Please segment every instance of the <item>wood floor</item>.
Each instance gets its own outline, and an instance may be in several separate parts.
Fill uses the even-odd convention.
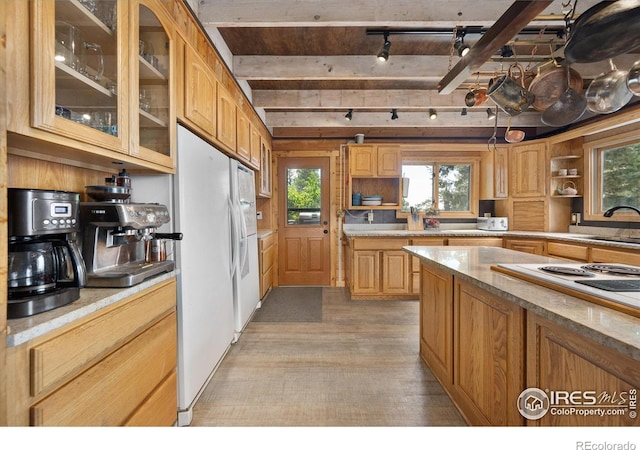
[[[294,323],[250,322],[238,343],[233,345],[195,406],[192,426],[461,426],[466,424],[437,381],[419,357],[418,301],[351,301],[345,288],[323,288],[323,318],[321,323]]]

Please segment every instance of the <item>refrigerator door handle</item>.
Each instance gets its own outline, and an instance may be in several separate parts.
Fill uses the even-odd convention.
[[[237,212],[240,224],[241,231],[240,238],[240,242],[245,245],[240,247],[243,249],[239,266],[239,269],[242,271],[247,261],[249,254],[249,249],[247,231],[247,226],[240,206],[237,206]]]
[[[237,215],[235,206],[230,198],[228,200],[230,213],[232,233],[232,237],[231,268],[231,278],[234,278],[238,265],[238,258],[240,251],[240,241],[238,238],[240,230],[239,229],[238,217]]]

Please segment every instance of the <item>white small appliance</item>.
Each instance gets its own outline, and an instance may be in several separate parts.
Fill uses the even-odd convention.
[[[477,230],[494,231],[508,231],[508,217],[477,217]]]

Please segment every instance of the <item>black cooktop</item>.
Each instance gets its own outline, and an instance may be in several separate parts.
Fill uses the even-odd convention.
[[[629,292],[640,291],[640,279],[626,279],[604,280],[597,280],[575,280],[575,282],[581,284],[613,292]]]

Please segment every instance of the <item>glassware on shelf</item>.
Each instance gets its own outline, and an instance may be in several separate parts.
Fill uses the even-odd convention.
[[[147,112],[148,114],[151,110],[151,107],[150,98],[146,90],[144,89],[140,89],[139,96],[139,106],[141,110]]]

